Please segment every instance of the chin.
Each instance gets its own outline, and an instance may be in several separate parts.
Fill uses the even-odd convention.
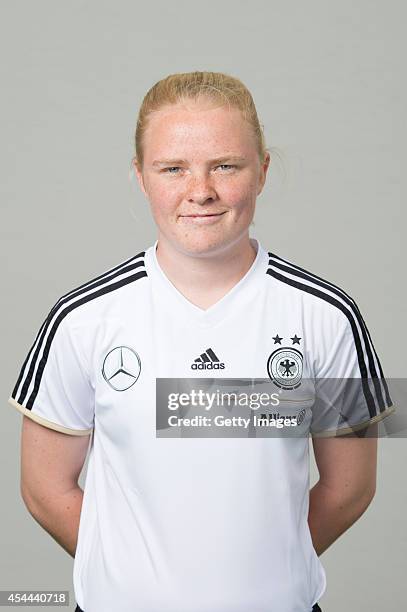
[[[174,239],[178,249],[187,254],[194,255],[201,255],[210,254],[221,250],[229,244],[234,241],[234,237],[229,237],[224,234],[219,234],[215,236],[205,235],[207,236],[200,236],[191,234],[188,236],[183,235]]]

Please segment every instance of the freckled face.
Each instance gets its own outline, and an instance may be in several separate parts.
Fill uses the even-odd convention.
[[[159,231],[159,240],[165,240],[177,250],[192,255],[203,255],[218,252],[239,240],[247,233],[254,214],[256,199],[263,187],[269,162],[269,156],[264,164],[260,163],[254,134],[239,110],[227,106],[215,107],[207,102],[188,101],[184,104],[170,105],[150,115],[144,141],[144,161],[142,170],[135,166],[136,174],[142,189],[150,203],[153,216]]]

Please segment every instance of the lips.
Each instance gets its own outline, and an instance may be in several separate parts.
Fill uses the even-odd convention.
[[[219,216],[223,214],[227,211],[224,211],[219,213],[203,214],[199,214],[193,215],[195,214],[187,215],[179,215],[182,217],[202,218],[209,217]]]
[[[183,225],[197,228],[205,226],[216,225],[220,219],[227,211],[224,211],[219,213],[205,214],[180,215],[178,222]]]

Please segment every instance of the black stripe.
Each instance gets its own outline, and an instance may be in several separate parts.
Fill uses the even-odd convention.
[[[72,296],[76,294],[80,295],[85,292],[87,288],[91,289],[102,284],[104,280],[109,280],[110,278],[114,278],[124,272],[129,271],[144,264],[144,259],[132,266],[123,268],[123,266],[127,266],[130,262],[140,258],[144,258],[145,252],[144,250],[133,257],[98,276],[75,288],[59,298],[57,302],[53,306],[41,326],[34,341],[29,350],[22,366],[16,383],[11,396],[15,399],[18,392],[18,389],[23,378],[25,369],[38,338],[41,336],[40,344],[46,332],[42,333],[45,326],[48,326],[48,322],[54,315],[58,308]],[[23,398],[26,394],[25,391]]]
[[[266,273],[287,284],[314,295],[330,303],[340,309],[348,319],[352,329],[355,343],[361,377],[362,386],[365,398],[368,406],[370,417],[374,417],[377,413],[374,400],[368,384],[367,375],[367,371],[363,355],[363,351],[355,322],[348,309],[340,302],[334,298],[313,287],[308,286],[286,277],[272,269],[268,269]],[[380,385],[376,379],[374,379],[375,388],[378,395],[378,399],[380,411],[385,410],[387,406],[384,405],[383,397],[381,392]],[[379,386],[379,390],[377,390],[376,381]]]
[[[125,267],[117,266],[116,268],[89,281],[69,292],[60,298],[50,311],[50,315],[53,315],[60,305],[64,303],[74,296],[82,294],[88,290],[99,286],[103,284],[107,281],[116,278],[122,274],[133,270],[139,267],[144,267],[144,259],[140,260]],[[131,259],[137,259],[139,256]]]
[[[210,362],[210,360],[208,356],[204,353],[201,354],[202,361],[206,363]]]
[[[147,273],[145,271],[141,271],[134,275],[123,279],[112,285],[105,286],[95,293],[90,295],[86,295],[82,298],[66,307],[58,316],[55,320],[46,342],[42,358],[39,363],[37,372],[35,378],[33,390],[27,403],[27,409],[31,409],[39,390],[40,383],[49,353],[53,338],[60,323],[67,314],[79,306],[101,296],[137,280],[143,277],[147,277]],[[32,363],[31,365],[29,374],[32,378]],[[39,351],[34,355],[37,360]],[[26,395],[28,388],[28,384],[24,392]],[[19,398],[18,403],[22,403]],[[23,398],[24,401],[25,394]]]
[[[40,336],[48,319],[48,315],[47,317],[43,322],[35,338],[33,343],[30,348],[24,361],[22,366],[16,383],[12,393],[11,397],[15,399],[22,379],[25,368],[29,360],[31,354],[34,349],[34,347],[37,342],[37,340]]]
[[[143,258],[142,261],[137,263],[136,266],[144,265],[144,259],[145,251],[143,251],[123,262],[112,268],[104,272],[100,275],[92,279],[73,289],[66,294],[60,297],[56,303],[51,310],[52,313],[58,308],[62,300],[66,298],[70,297],[78,292],[83,293],[79,290],[83,289],[93,287],[93,283],[100,280],[107,279],[111,274],[113,279],[114,278],[123,271],[127,271],[133,269],[132,267],[126,268],[124,267],[136,260],[136,259]],[[116,272],[119,274],[114,274]]]
[[[39,385],[44,367],[47,360],[52,340],[54,336],[59,323],[69,312],[78,306],[107,293],[132,282],[147,275],[144,270],[127,277],[118,282],[106,286],[102,289],[74,302],[64,309],[61,315],[57,317],[46,343],[43,356],[40,361],[38,370],[35,379],[34,388],[29,401],[30,403],[26,408],[30,410],[33,402],[38,392]],[[39,333],[40,338],[23,385],[19,398],[16,400],[19,404],[23,403],[29,388],[44,338],[53,318],[57,311],[56,305],[54,306],[45,320]],[[80,295],[87,292],[88,290],[102,285],[107,281],[103,274],[99,280],[86,283],[79,288],[72,291],[67,294],[57,302],[59,308],[71,298],[74,294]],[[143,265],[142,261],[125,268],[120,269],[112,275],[107,280],[114,278]],[[23,376],[24,368],[28,358],[27,358],[22,369],[13,393],[14,400],[18,391],[18,387]]]
[[[72,290],[60,298],[52,308],[46,318],[41,327],[33,344],[30,349],[22,367],[17,382],[13,391],[13,398],[17,394],[19,386],[23,377],[25,368],[30,358],[32,350],[36,343],[38,337],[41,335],[41,339],[37,348],[39,352],[41,342],[44,337],[50,320],[54,315],[58,309],[60,307],[76,294],[76,295],[80,295],[88,290],[101,285],[107,280],[109,280],[121,275],[123,272],[127,272],[143,265],[143,259],[141,261],[121,269],[120,265],[114,268],[115,273],[111,270],[101,275],[95,279],[90,280],[79,287]],[[32,377],[31,375],[28,384],[25,380],[25,385],[20,396],[21,397],[25,398],[27,388],[30,383]],[[33,365],[35,358],[30,367],[30,372],[32,371]],[[131,259],[136,259],[142,254],[140,254]],[[35,355],[38,355],[37,350]],[[24,388],[25,390],[23,395]]]
[[[363,335],[364,328],[357,310],[353,307],[353,303],[347,296],[342,294],[341,291],[334,287],[329,286],[325,281],[319,282],[313,279],[311,276],[301,272],[290,270],[292,269],[270,259],[269,264],[281,270],[303,279],[312,281],[316,285],[326,288],[340,297],[350,306],[359,322]],[[364,338],[369,359],[369,364],[372,377],[378,377],[369,344],[367,341],[366,334],[364,334]]]
[[[392,404],[387,385],[379,358],[374,347],[368,328],[356,303],[346,292],[339,287],[329,282],[324,279],[313,274],[304,269],[287,262],[289,266],[293,266],[298,272],[269,259],[269,264],[274,266],[295,276],[311,281],[315,284],[327,289],[339,296],[349,305],[358,321],[361,329],[367,352],[370,372],[376,392],[383,402],[381,389],[371,349],[372,347],[375,354],[385,392],[388,405]],[[270,252],[269,256],[278,258],[281,261],[286,261]],[[355,326],[356,334],[358,332]]]
[[[377,360],[381,376],[384,380],[384,375],[379,358],[375,349],[370,333],[359,309],[354,299],[340,287],[331,282],[326,280],[291,262],[280,257],[272,252],[268,252],[268,255],[288,264],[290,267],[290,273],[295,274],[292,268],[305,273],[307,278],[308,278],[317,284],[324,286],[333,290],[333,288],[337,289],[340,293],[335,292],[342,297],[346,296],[349,301],[348,303],[353,305],[353,306],[359,314],[359,323],[362,323],[367,333]],[[318,283],[316,279],[322,281],[322,284]],[[277,265],[276,262],[271,262],[273,263]]]
[[[209,356],[211,358],[212,362],[219,362],[219,360],[214,352],[211,348],[208,348],[206,351],[206,352]]]

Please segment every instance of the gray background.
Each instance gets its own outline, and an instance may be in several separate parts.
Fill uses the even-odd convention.
[[[352,295],[363,313],[387,377],[405,377],[405,208],[406,127],[405,40],[406,5],[400,1],[281,2],[253,0],[243,5],[230,1],[198,3],[183,1],[150,3],[90,1],[15,1],[2,1],[0,46],[2,58],[1,179],[3,281],[1,329],[3,344],[1,475],[0,589],[70,589],[73,610],[72,559],[29,515],[19,496],[19,463],[21,415],[7,403],[22,362],[45,315],[59,296],[154,242],[155,230],[146,200],[136,184],[128,180],[137,110],[147,89],[169,73],[197,70],[225,71],[243,80],[253,94],[269,147],[277,147],[265,190],[259,198],[253,233],[264,247],[336,283]],[[405,439],[380,439],[378,485],[375,500],[360,520],[322,555],[329,587],[320,602],[324,612],[375,612],[386,608],[401,609],[405,601],[406,526]],[[315,465],[312,461],[312,485],[316,478]]]

